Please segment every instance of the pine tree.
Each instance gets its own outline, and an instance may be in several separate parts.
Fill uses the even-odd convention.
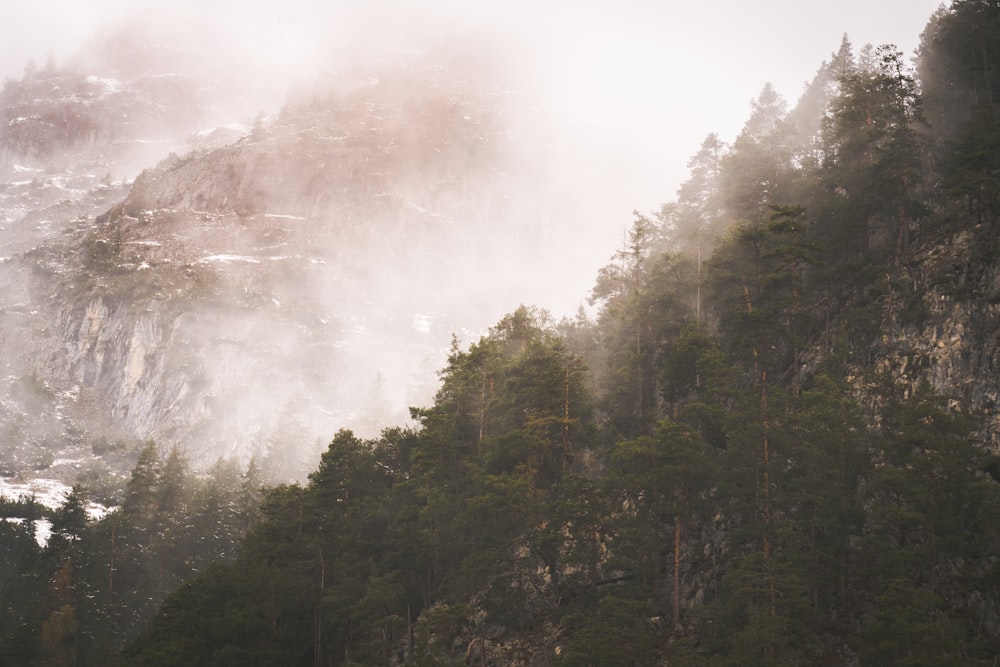
[[[965,0],[953,2],[948,9],[943,7],[934,15],[921,36],[921,45],[917,64],[928,120],[937,145],[938,167],[945,196],[964,203],[968,214],[975,219],[974,231],[981,225],[985,225],[982,252],[989,253],[995,245],[997,220],[1000,216],[1000,188],[997,184],[1000,167],[997,157],[1000,140],[1000,72],[995,64],[1000,58],[1000,8],[990,0]]]
[[[698,322],[702,322],[702,265],[723,235],[728,226],[727,212],[723,204],[720,175],[728,147],[719,138],[717,134],[713,133],[705,138],[699,150],[689,161],[690,177],[678,188],[676,201],[664,206],[661,216],[670,226],[672,236],[679,249],[695,259],[696,267],[696,294],[695,317]]]
[[[85,508],[85,495],[82,487],[78,484],[73,486],[65,501],[53,517],[52,534],[48,545],[50,550],[59,554],[68,553],[71,558],[75,556],[88,525],[88,520]]]
[[[791,167],[793,127],[787,122],[787,106],[785,101],[769,82],[751,103],[751,114],[723,161],[721,176],[721,187],[726,208],[734,220],[754,220],[766,215],[770,206],[786,202],[785,195],[782,191]]]
[[[648,585],[649,598],[658,604],[669,608],[673,626],[681,623],[681,570],[688,564],[682,563],[682,545],[688,539],[684,529],[703,517],[697,516],[704,504],[703,495],[708,493],[711,452],[707,444],[689,427],[664,419],[659,424],[655,435],[619,442],[613,454],[610,481],[616,497],[625,507],[635,507],[631,530],[628,524],[622,527],[623,539],[636,540],[623,543],[623,551],[633,553],[643,581]],[[671,580],[661,580],[659,572],[671,572]],[[668,563],[661,560],[663,554],[670,554]]]
[[[655,221],[638,214],[630,234],[628,247],[616,255],[617,262],[602,268],[591,296],[591,303],[601,305],[599,324],[605,332],[604,341],[606,348],[605,367],[599,371],[604,379],[601,400],[604,411],[614,419],[612,427],[624,437],[651,433],[660,416],[658,379],[660,374],[657,365],[661,347],[679,334],[685,318],[693,314],[698,302],[690,297],[696,292],[696,266],[692,261],[661,250],[664,239],[663,221]]]
[[[919,133],[923,123],[922,100],[911,72],[903,63],[903,56],[894,45],[883,45],[873,52],[869,49],[863,50],[857,67],[850,69],[840,83],[840,92],[831,103],[827,126],[823,167],[828,188],[843,200],[836,203],[836,230],[824,230],[837,248],[849,248],[857,262],[866,261],[872,251],[901,253],[909,248],[914,226],[925,213],[921,200],[921,171],[927,152]]]
[[[72,588],[73,568],[71,562],[67,560],[55,574],[51,583],[50,590],[51,603],[54,608],[43,623],[40,634],[43,657],[43,665],[54,667],[71,667],[76,664],[78,623],[76,617]]]

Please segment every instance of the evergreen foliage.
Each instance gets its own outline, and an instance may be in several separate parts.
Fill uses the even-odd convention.
[[[10,664],[71,665],[120,665],[120,650],[155,613],[162,599],[213,562],[231,558],[260,501],[260,482],[249,480],[252,489],[240,484],[242,474],[234,464],[220,462],[208,474],[198,477],[189,472],[183,454],[173,449],[163,461],[155,444],[147,443],[142,449],[121,506],[100,519],[88,519],[85,509],[88,494],[84,488],[75,485],[60,509],[46,512],[31,503],[7,503],[9,512],[20,520],[0,523],[0,531],[4,531],[3,572],[10,576],[0,581],[4,633],[0,634],[0,652]],[[33,522],[44,514],[53,526],[47,544],[37,539]]]

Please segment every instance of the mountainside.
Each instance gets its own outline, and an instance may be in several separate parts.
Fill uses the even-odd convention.
[[[406,420],[405,406],[424,402],[434,391],[428,375],[442,358],[451,333],[484,321],[542,275],[543,267],[573,264],[573,252],[542,260],[545,244],[571,232],[569,227],[547,227],[549,208],[534,191],[523,189],[534,168],[514,147],[511,133],[530,124],[530,113],[514,96],[472,84],[431,62],[336,76],[317,87],[298,91],[275,119],[260,118],[242,137],[223,127],[210,134],[188,134],[189,151],[143,171],[129,185],[116,183],[105,173],[122,165],[119,156],[108,153],[137,136],[150,136],[156,115],[135,109],[188,108],[190,116],[171,112],[164,137],[193,126],[196,88],[181,74],[169,76],[173,84],[148,95],[144,82],[161,79],[149,74],[127,83],[52,72],[51,77],[8,84],[5,100],[24,100],[36,94],[28,120],[11,124],[6,139],[10,168],[27,172],[46,155],[67,155],[46,168],[57,183],[49,198],[63,197],[53,205],[29,183],[8,185],[5,312],[9,382],[30,380],[30,403],[11,398],[11,472],[45,464],[61,446],[156,440],[162,447],[180,445],[199,466],[222,456],[268,459],[268,468],[277,479],[301,477],[320,453],[315,441],[346,422],[361,430]],[[30,427],[41,433],[32,436],[16,417],[40,410],[54,417]],[[61,186],[67,177],[85,170],[72,190]],[[117,117],[130,119],[125,125],[97,127]],[[73,120],[64,126],[50,120],[57,112]],[[7,115],[29,114],[12,102]],[[454,280],[455,274],[473,277],[466,286]],[[66,95],[69,81],[83,88]],[[25,124],[37,129],[34,144]]]
[[[55,238],[79,238],[79,227],[120,200],[129,191],[125,178],[137,164],[160,156],[168,147],[182,145],[185,135],[200,118],[197,100],[203,88],[200,81],[180,75],[161,78],[149,72],[136,72],[134,78],[118,79],[105,61],[99,61],[93,74],[48,64],[44,69],[29,68],[21,81],[6,80],[0,99],[4,121],[0,126],[0,169],[4,182],[0,196],[0,270],[3,274],[0,309],[4,371],[0,396],[4,409],[0,417],[4,431],[5,473],[10,474],[33,468],[44,469],[58,456],[61,448],[80,442],[82,431],[65,411],[78,397],[79,388],[65,378],[47,386],[44,370],[48,354],[63,344],[50,337],[51,323],[43,311],[54,295],[55,287],[44,283],[28,255]],[[188,110],[181,115],[169,110],[182,101]]]
[[[574,227],[547,201],[530,104],[428,58],[352,72],[295,92],[274,118],[260,116],[246,132],[167,157],[126,184],[105,178],[65,201],[21,183],[8,191],[26,212],[10,220],[0,347],[5,368],[0,416],[13,468],[79,470],[80,482],[61,507],[44,508],[32,497],[0,502],[0,652],[25,664],[492,665],[994,665],[1000,652],[1000,387],[998,374],[1000,163],[1000,16],[997,0],[956,0],[930,17],[913,67],[894,45],[854,47],[846,36],[792,109],[767,83],[732,143],[710,134],[689,162],[690,177],[657,213],[636,215],[625,241],[596,275],[587,310],[558,322],[538,307],[515,306],[472,342],[446,337],[515,295],[546,292],[569,275]],[[116,506],[89,520],[85,500],[100,495]]]
[[[273,490],[237,558],[174,593],[125,654],[134,665],[216,658],[334,664],[809,665],[993,664],[1000,643],[996,520],[1000,519],[1000,467],[997,452],[997,252],[996,123],[996,74],[987,64],[1000,48],[1000,14],[994,2],[961,1],[931,17],[915,71],[892,45],[855,51],[846,38],[791,112],[769,85],[754,102],[744,131],[729,145],[711,134],[691,161],[691,177],[656,216],[638,215],[625,244],[599,273],[591,297],[599,319],[554,323],[527,307],[515,310],[469,347],[453,347],[432,406],[415,411],[418,427],[361,440],[348,430],[337,433],[307,485]]]

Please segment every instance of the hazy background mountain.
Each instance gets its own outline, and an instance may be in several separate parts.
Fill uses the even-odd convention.
[[[228,88],[202,73],[189,73],[191,52],[127,33],[112,35],[72,66],[47,64],[4,87],[7,122],[0,136],[12,178],[5,195],[6,346],[11,397],[25,381],[33,388],[9,407],[13,469],[45,465],[64,445],[93,450],[94,440],[147,440],[182,447],[195,461],[256,454],[288,466],[287,475],[301,475],[313,464],[323,437],[346,423],[364,431],[407,420],[406,407],[431,400],[433,371],[443,360],[452,334],[469,335],[532,293],[544,303],[558,304],[568,284],[580,284],[590,262],[581,208],[559,191],[566,185],[544,167],[544,133],[537,110],[519,93],[495,85],[490,67],[461,41],[428,52],[375,60],[294,87],[278,114],[215,126],[230,114]],[[178,152],[131,180],[122,173],[168,147]]]

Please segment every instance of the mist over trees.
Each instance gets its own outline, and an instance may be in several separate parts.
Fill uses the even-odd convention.
[[[32,518],[47,511],[53,537],[39,547],[33,521],[3,522],[1,653],[19,664],[245,665],[992,665],[1000,651],[1000,457],[995,373],[999,178],[1000,7],[995,0],[956,0],[929,18],[914,65],[893,45],[855,47],[846,36],[793,106],[767,84],[751,103],[745,127],[730,143],[710,133],[689,161],[690,177],[657,213],[635,213],[627,238],[595,278],[588,312],[556,322],[544,310],[521,305],[469,346],[454,340],[431,404],[412,408],[413,427],[389,427],[373,438],[337,431],[305,483],[265,485],[264,471],[223,459],[204,474],[192,474],[181,451],[142,447],[119,506],[98,521],[85,519],[80,487],[55,512],[9,501],[0,508],[10,517]]]

